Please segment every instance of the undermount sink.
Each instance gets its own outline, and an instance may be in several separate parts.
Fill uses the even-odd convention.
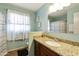
[[[56,47],[60,47],[61,45],[57,42],[53,40],[49,40],[44,42],[50,46]]]

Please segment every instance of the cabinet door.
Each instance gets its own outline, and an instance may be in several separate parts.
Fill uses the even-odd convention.
[[[57,53],[53,51],[41,44],[35,41],[35,55],[38,56],[59,56],[59,54],[57,54]]]
[[[57,54],[57,53],[53,51],[41,44],[40,45],[40,55],[43,56],[59,56],[59,54]]]
[[[39,56],[40,54],[40,47],[39,42],[38,44],[35,40],[34,42],[35,44],[35,56]]]

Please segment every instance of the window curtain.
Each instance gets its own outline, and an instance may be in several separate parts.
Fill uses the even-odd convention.
[[[6,28],[6,23],[5,18],[5,14],[4,10],[0,10],[0,56],[2,56],[6,54],[7,52],[7,41]]]
[[[19,12],[12,10],[8,10],[7,15],[8,19],[7,17],[7,33],[8,47],[9,49],[7,50],[10,50],[21,47],[25,46],[26,42],[28,39],[28,33],[30,30],[30,16],[24,13]]]

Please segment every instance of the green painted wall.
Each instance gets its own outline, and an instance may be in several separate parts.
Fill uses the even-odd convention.
[[[48,31],[48,13],[49,5],[51,4],[47,4],[47,3],[43,5],[36,13],[36,21],[38,16],[39,17],[39,21],[41,24],[41,26],[39,27],[37,26],[38,24],[37,20],[36,23],[36,30],[39,31]]]

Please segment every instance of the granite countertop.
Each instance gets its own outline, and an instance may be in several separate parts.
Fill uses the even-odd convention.
[[[79,46],[78,46],[71,44],[66,43],[66,42],[61,41],[57,40],[59,41],[55,41],[61,45],[62,46],[57,47],[53,46],[51,46],[45,43],[45,41],[50,40],[53,40],[53,38],[51,39],[49,37],[45,37],[37,36],[39,37],[34,37],[34,41],[35,40],[48,48],[53,51],[54,51],[59,54],[63,56],[79,56]]]

